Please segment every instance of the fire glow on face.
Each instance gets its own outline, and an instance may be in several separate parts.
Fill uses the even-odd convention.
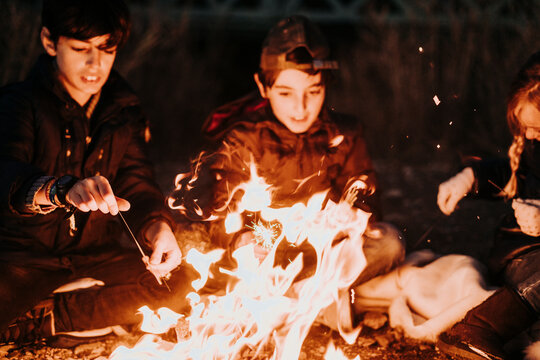
[[[185,317],[163,309],[154,312],[142,309],[146,313],[144,331],[149,332],[133,348],[119,347],[110,356],[111,360],[142,359],[237,359],[247,352],[254,357],[262,353],[271,353],[270,359],[299,359],[302,344],[314,322],[337,303],[339,296],[343,296],[365,267],[366,262],[362,249],[364,233],[370,214],[354,208],[346,201],[335,203],[326,199],[327,192],[315,193],[306,204],[298,203],[286,208],[272,208],[268,184],[257,175],[256,166],[252,163],[250,182],[241,185],[244,193],[235,212],[230,214],[236,224],[226,231],[236,232],[246,225],[253,233],[255,242],[239,248],[232,253],[239,266],[233,270],[220,270],[235,280],[227,286],[225,294],[201,295],[194,293],[189,295],[192,307],[191,315]],[[296,281],[303,268],[304,260],[301,253],[285,267],[274,265],[277,247],[283,240],[297,246],[307,240],[316,252],[316,267],[313,275]],[[201,278],[193,283],[195,290],[201,289],[210,275],[209,266],[220,259],[224,251],[217,250],[204,254],[195,249],[191,249],[185,259],[201,274]],[[179,320],[188,326],[187,337],[178,336],[177,342],[167,341],[154,334],[168,332],[172,327],[179,333]],[[337,322],[336,328],[347,342],[353,343],[360,329],[345,329]],[[268,249],[268,254],[261,260],[255,256],[254,247],[260,245]],[[339,350],[329,350],[326,358],[348,359],[344,356],[338,357]],[[257,214],[250,223],[242,224],[246,212]]]

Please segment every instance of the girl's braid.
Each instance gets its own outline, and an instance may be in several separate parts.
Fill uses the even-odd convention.
[[[502,191],[500,195],[505,197],[505,198],[509,199],[515,196],[517,189],[517,178],[516,173],[519,167],[522,152],[524,148],[525,140],[523,135],[514,136],[513,141],[508,151],[510,161],[510,165],[512,173],[510,179]]]
[[[526,63],[522,66],[512,84],[507,101],[507,112],[506,117],[510,132],[513,134],[513,141],[508,151],[509,160],[512,173],[510,179],[502,191],[499,195],[509,199],[515,196],[517,191],[517,178],[516,174],[520,164],[520,160],[525,144],[525,135],[526,129],[519,119],[516,115],[516,111],[522,104],[527,103],[534,105],[538,109],[540,109],[540,50],[529,57]]]

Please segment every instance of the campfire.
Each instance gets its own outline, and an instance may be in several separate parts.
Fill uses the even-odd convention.
[[[334,321],[342,338],[349,343],[355,342],[359,330],[343,329],[337,320],[336,302],[348,289],[367,264],[362,251],[362,239],[370,214],[351,207],[347,201],[336,203],[327,199],[327,192],[316,193],[305,203],[298,203],[286,208],[271,208],[270,186],[257,173],[256,165],[251,163],[251,179],[232,191],[231,195],[242,189],[243,194],[235,209],[226,217],[226,231],[232,233],[247,227],[252,231],[258,244],[268,250],[268,255],[262,259],[256,256],[253,244],[240,247],[232,254],[238,265],[235,269],[219,269],[231,279],[222,293],[216,294],[191,293],[189,297],[192,307],[191,313],[185,317],[165,308],[157,309],[141,308],[144,318],[141,328],[146,333],[133,348],[119,347],[110,356],[111,360],[128,359],[237,359],[249,353],[253,359],[266,353],[265,358],[278,359],[299,359],[302,344],[314,322],[323,318],[327,321]],[[305,264],[302,253],[284,266],[275,264],[277,250],[281,242],[288,242],[288,246],[297,247],[307,240],[316,253],[316,268],[310,276],[299,277]],[[210,267],[221,259],[224,250],[214,250],[204,253],[192,248],[184,259],[200,273],[200,278],[192,283],[196,291],[201,290],[212,275]],[[327,359],[348,359],[330,342],[325,355]],[[159,335],[172,332],[176,333],[175,341]],[[247,224],[245,214],[255,214]],[[178,175],[176,182],[178,186],[185,175]]]

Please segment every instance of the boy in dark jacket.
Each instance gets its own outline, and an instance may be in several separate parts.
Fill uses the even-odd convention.
[[[151,307],[166,306],[178,312],[186,310],[185,293],[190,291],[185,271],[178,271],[182,256],[171,227],[172,221],[144,150],[148,140],[148,125],[136,96],[124,80],[112,68],[117,50],[128,37],[130,25],[128,7],[120,0],[45,0],[43,4],[41,40],[46,52],[39,59],[26,81],[3,87],[0,94],[0,306],[0,343],[14,342],[25,343],[43,339],[70,340],[66,332],[102,329],[106,332],[111,325],[128,325],[138,322],[137,309],[145,304]],[[119,241],[127,233],[117,214],[125,211],[125,218],[149,256],[142,259],[135,246],[125,247]],[[74,292],[58,293],[44,302],[57,288],[79,278],[94,278],[99,285]],[[168,276],[169,291],[161,279]]]
[[[271,207],[288,207],[299,202],[304,203],[316,193],[329,189],[329,198],[335,202],[344,201],[373,214],[366,232],[364,250],[368,264],[356,282],[359,283],[386,272],[401,262],[404,255],[404,244],[399,232],[389,224],[379,222],[381,217],[378,201],[378,188],[374,170],[361,132],[352,118],[335,112],[324,105],[329,71],[337,67],[337,63],[328,59],[329,49],[319,29],[305,17],[293,16],[279,22],[269,33],[264,43],[260,61],[260,71],[253,76],[260,92],[219,108],[210,115],[202,129],[218,148],[199,164],[195,178],[175,195],[187,211],[187,215],[196,219],[218,216],[211,224],[211,238],[217,245],[232,250],[254,242],[253,232],[244,229],[231,235],[226,234],[223,220],[230,209],[234,209],[235,201],[228,202],[233,188],[250,178],[250,164],[253,159],[259,176],[272,186]],[[305,263],[310,263],[311,252],[306,242],[298,247],[288,247],[282,241],[278,248],[279,260],[282,265],[288,264],[303,250]],[[344,306],[338,306],[338,314],[333,315],[343,328],[353,328],[349,300],[345,295]],[[262,246],[255,245],[256,255],[261,258],[269,251]]]

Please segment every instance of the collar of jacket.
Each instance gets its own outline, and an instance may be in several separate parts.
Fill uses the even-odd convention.
[[[299,139],[313,136],[315,134],[321,132],[330,133],[329,125],[330,121],[329,110],[324,105],[318,118],[306,132],[301,134],[297,134],[290,131],[276,118],[271,109],[269,101],[261,97],[258,92],[252,92],[246,96],[218,108],[209,115],[202,127],[202,133],[213,142],[219,142],[232,128],[242,127],[259,126],[264,123],[264,125],[279,132],[281,138],[295,142]]]

